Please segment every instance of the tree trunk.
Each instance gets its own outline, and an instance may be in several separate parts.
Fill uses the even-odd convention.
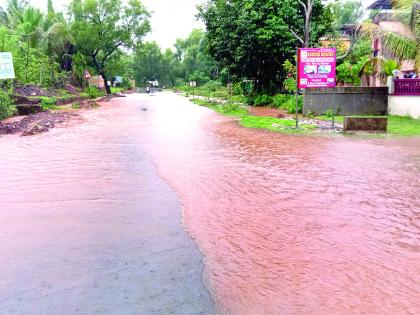
[[[312,0],[308,0],[307,3],[305,13],[305,23],[304,42],[304,46],[305,48],[309,47],[310,41],[311,21],[312,15],[313,5]]]
[[[111,93],[111,88],[108,84],[108,79],[106,75],[104,74],[106,73],[101,73],[102,78],[103,78],[106,90],[107,95],[110,95]]]

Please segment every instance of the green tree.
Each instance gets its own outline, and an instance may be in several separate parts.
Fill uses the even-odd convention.
[[[72,19],[73,17],[72,31],[78,51],[89,59],[91,63],[107,84],[109,75],[107,67],[110,60],[118,57],[121,53],[121,49],[130,49],[139,45],[144,35],[148,33],[150,29],[148,19],[150,15],[140,1],[136,0],[129,0],[126,5],[120,0],[78,0],[71,3]],[[110,85],[106,84],[107,94],[111,93]]]
[[[180,62],[181,69],[180,77],[187,81],[196,81],[200,84],[203,84],[214,78],[217,72],[217,64],[207,51],[207,43],[205,33],[200,29],[194,29],[186,39],[178,39],[175,44],[176,50],[176,56]]]
[[[164,73],[163,64],[163,56],[161,50],[159,46],[156,42],[146,42],[138,47],[135,54],[134,59],[134,74],[137,84],[142,85],[146,84],[146,82],[154,80],[163,81],[162,74]]]
[[[338,29],[345,25],[350,25],[359,23],[362,18],[364,14],[363,10],[362,1],[358,0],[348,0],[344,1],[340,0],[336,0],[333,5],[334,19],[334,28]]]
[[[282,84],[286,75],[282,66],[285,61],[294,59],[296,47],[317,44],[320,37],[330,30],[332,22],[332,13],[330,8],[322,4],[320,0],[310,0],[304,5],[303,1],[287,0],[241,0],[235,1],[209,0],[199,8],[199,15],[207,27],[207,43],[210,54],[222,68],[229,72],[232,78],[237,81],[249,79],[254,81],[257,91],[263,91],[274,93]]]

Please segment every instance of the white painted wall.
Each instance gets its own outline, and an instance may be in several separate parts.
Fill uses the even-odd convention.
[[[420,119],[420,96],[402,96],[390,95],[388,100],[389,114],[393,115],[404,116],[409,116],[416,119]]]

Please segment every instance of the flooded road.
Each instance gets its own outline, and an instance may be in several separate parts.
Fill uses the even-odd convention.
[[[24,139],[0,138],[0,151],[6,152],[6,171],[0,180],[0,206],[12,207],[24,220],[20,201],[28,198],[44,202],[39,196],[54,195],[54,200],[82,194],[89,199],[93,191],[102,201],[101,206],[107,207],[110,196],[117,195],[121,202],[131,203],[142,186],[140,182],[132,186],[141,170],[137,164],[142,160],[136,152],[144,152],[151,157],[161,177],[176,191],[184,206],[184,225],[205,256],[204,280],[216,303],[218,314],[238,315],[281,314],[419,314],[420,308],[420,139],[362,139],[347,137],[318,137],[285,135],[242,128],[232,119],[219,116],[210,110],[193,105],[185,98],[164,93],[153,96],[135,95],[116,100],[98,110],[85,113],[85,122],[80,125],[54,130],[49,134]],[[23,164],[7,164],[19,159],[42,161],[47,151],[55,176],[46,176],[47,170],[19,173]],[[84,142],[106,150],[93,154]],[[99,171],[101,179],[87,183]],[[29,231],[20,229],[12,238]],[[47,206],[54,209],[54,203],[48,199]],[[81,154],[86,160],[74,162]],[[43,215],[40,211],[37,215],[40,221]],[[77,211],[78,203],[71,206]],[[99,225],[94,232],[102,231]],[[95,202],[91,209],[98,209]],[[33,185],[25,186],[29,180]]]

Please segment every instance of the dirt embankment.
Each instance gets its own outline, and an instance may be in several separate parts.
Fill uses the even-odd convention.
[[[15,116],[0,122],[0,135],[15,134],[19,134],[22,136],[29,136],[45,132],[56,126],[81,116],[77,113],[79,109],[93,109],[99,107],[98,102],[109,102],[116,97],[125,97],[125,95],[120,93],[106,96],[96,99],[89,99],[80,96],[80,91],[71,85],[67,85],[63,88],[73,97],[68,97],[62,101],[59,98],[55,104],[60,107],[60,110],[43,110],[42,106],[38,105],[41,101],[40,97],[56,97],[59,93],[53,90],[47,90],[37,86],[31,85],[20,86],[15,88],[15,100],[18,106],[25,107],[38,106],[39,110],[33,111],[29,111],[27,116]],[[123,93],[130,93],[128,91]]]
[[[87,110],[96,108],[100,106],[97,102],[109,102],[116,97],[125,97],[122,95],[110,95],[94,100],[85,100],[78,103],[78,109],[73,109],[70,107],[64,108],[60,110],[50,111],[44,111],[24,116],[15,116],[0,122],[0,136],[3,135],[17,134],[23,136],[30,136],[46,132],[59,125],[81,117],[78,110]]]
[[[74,112],[54,112],[48,111],[46,112],[42,112],[23,117],[21,116],[12,118],[2,122],[0,122],[0,135],[11,134],[19,134],[22,136],[28,136],[37,134],[45,132],[52,128],[56,127],[56,125],[68,121],[73,118],[80,116],[80,115]]]

